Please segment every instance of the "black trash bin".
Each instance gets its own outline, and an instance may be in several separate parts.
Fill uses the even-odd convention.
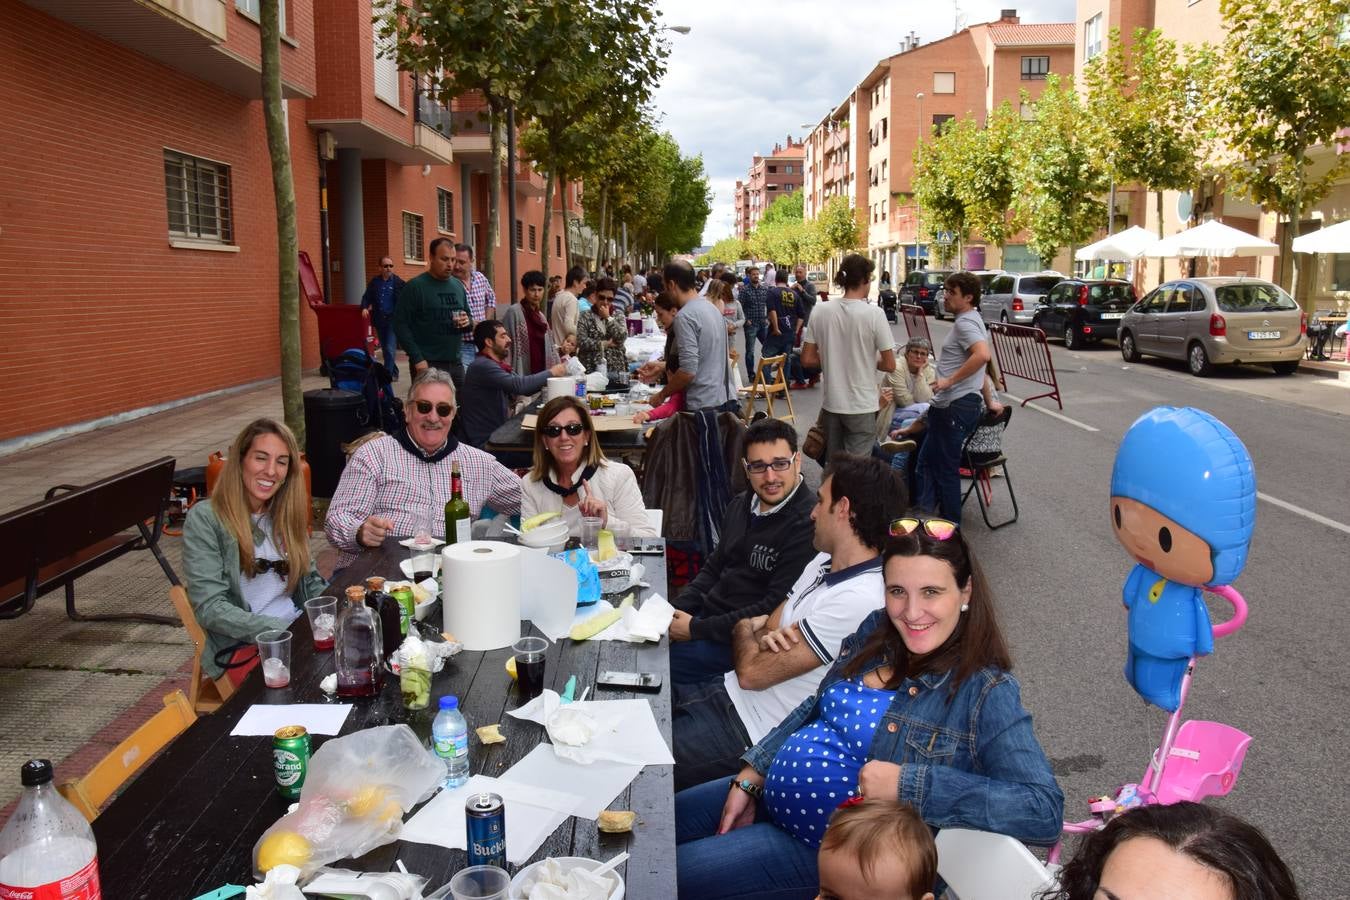
[[[310,466],[312,491],[315,497],[332,498],[345,465],[345,455],[341,446],[353,440],[369,428],[360,421],[365,417],[365,401],[362,395],[351,391],[332,389],[316,389],[304,393],[304,409],[306,432],[305,452]]]

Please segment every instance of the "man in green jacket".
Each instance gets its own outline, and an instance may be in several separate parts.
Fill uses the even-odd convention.
[[[449,372],[458,393],[463,384],[464,370],[461,358],[461,330],[468,328],[473,324],[463,283],[451,275],[455,259],[453,240],[437,238],[430,242],[428,270],[404,284],[395,313],[394,326],[398,342],[407,352],[414,377],[429,366]]]

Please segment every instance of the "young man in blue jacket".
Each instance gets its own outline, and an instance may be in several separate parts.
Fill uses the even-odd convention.
[[[560,377],[566,374],[566,367],[561,361],[551,368],[532,375],[522,376],[515,374],[510,365],[511,338],[503,324],[498,319],[478,322],[473,331],[473,341],[479,352],[466,370],[460,404],[458,425],[462,439],[471,446],[481,449],[493,433],[509,416],[512,397],[533,395],[544,387],[549,377]]]

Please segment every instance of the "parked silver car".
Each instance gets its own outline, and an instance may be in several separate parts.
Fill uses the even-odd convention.
[[[1269,363],[1278,376],[1295,372],[1306,350],[1307,317],[1291,296],[1278,286],[1264,280],[1235,277],[1186,278],[1167,282],[1151,291],[1125,314],[1119,326],[1118,340],[1123,359],[1133,363],[1145,354],[1187,361],[1190,372],[1198,377],[1210,374],[1216,364]]]
[[[1056,272],[1034,273],[1005,273],[994,278],[987,293],[983,294],[978,306],[981,317],[987,322],[1010,322],[1018,324],[1029,324],[1043,298],[1065,276]]]

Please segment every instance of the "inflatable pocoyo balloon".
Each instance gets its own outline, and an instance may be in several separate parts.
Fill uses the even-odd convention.
[[[1179,707],[1181,683],[1190,658],[1213,652],[1212,629],[1201,587],[1231,584],[1243,570],[1255,521],[1256,485],[1251,455],[1233,431],[1211,415],[1193,408],[1157,407],[1141,416],[1124,435],[1112,471],[1110,514],[1116,538],[1137,563],[1124,582],[1123,600],[1128,612],[1128,651],[1124,677],[1144,700],[1172,713]]]

